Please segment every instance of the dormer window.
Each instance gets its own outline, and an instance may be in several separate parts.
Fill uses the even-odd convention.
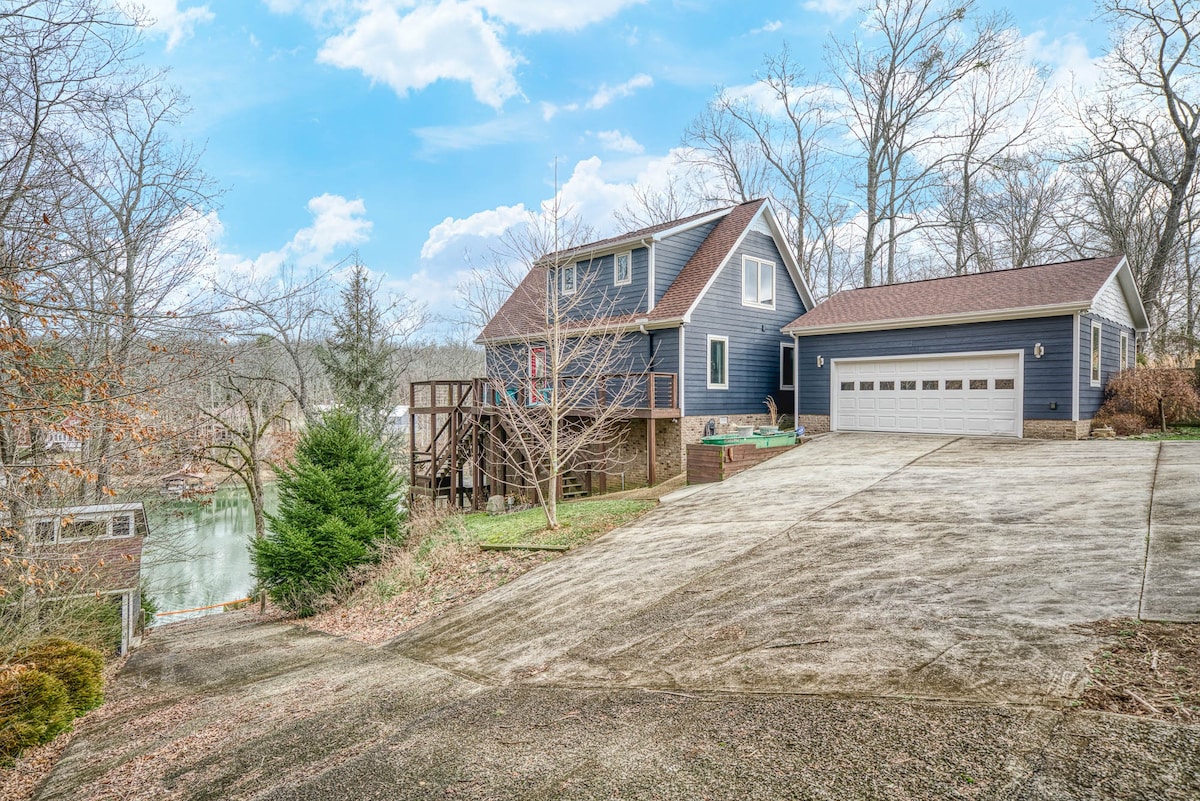
[[[577,266],[574,264],[566,265],[561,268],[561,292],[565,295],[572,295],[575,293],[577,284]]]
[[[614,285],[627,285],[631,283],[631,252],[617,253],[614,258]]]
[[[742,294],[742,305],[775,309],[775,265],[771,262],[763,261],[746,255],[743,259]]]

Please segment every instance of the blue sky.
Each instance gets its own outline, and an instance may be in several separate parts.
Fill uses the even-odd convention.
[[[330,265],[357,247],[365,263],[391,285],[447,313],[468,252],[481,261],[498,231],[554,194],[554,161],[566,199],[602,233],[612,233],[611,211],[627,201],[630,183],[660,180],[685,128],[719,87],[749,84],[763,59],[787,42],[797,58],[818,71],[827,34],[852,35],[857,3],[834,0],[753,3],[742,0],[234,0],[140,0],[155,21],[144,52],[148,62],[170,68],[170,79],[192,99],[182,133],[205,150],[202,165],[224,191],[208,223],[218,266],[267,273],[284,261],[304,266]],[[1009,10],[1034,56],[1059,71],[1086,70],[1105,46],[1104,31],[1091,23],[1091,2],[981,2],[983,10]]]

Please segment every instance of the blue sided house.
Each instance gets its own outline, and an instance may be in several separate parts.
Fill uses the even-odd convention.
[[[607,364],[603,372],[645,376],[646,387],[629,415],[624,457],[619,472],[624,483],[642,484],[678,474],[684,469],[685,443],[698,442],[710,420],[719,432],[768,422],[766,400],[770,395],[783,413],[790,414],[795,402],[793,337],[782,334],[782,328],[815,305],[774,212],[762,199],[631,232],[551,255],[532,269],[476,340],[485,347],[488,375],[535,399],[546,347],[537,334],[547,326],[547,302],[570,297],[570,312],[587,329],[621,337],[626,363],[617,369]]]
[[[777,218],[766,200],[755,200],[549,254],[533,267],[476,339],[486,350],[486,380],[415,384],[411,398],[413,489],[452,496],[509,494],[503,464],[512,454],[494,410],[503,403],[537,404],[563,386],[563,370],[556,373],[557,389],[546,378],[548,359],[565,359],[547,337],[550,326],[574,341],[600,340],[596,354],[620,351],[620,358],[574,359],[569,380],[583,380],[590,372],[606,376],[594,384],[594,406],[622,406],[621,453],[595,453],[584,477],[568,477],[580,494],[621,485],[652,484],[686,469],[686,447],[707,434],[769,423],[767,399],[810,432],[853,431],[1076,438],[1087,435],[1110,375],[1135,363],[1137,334],[1148,330],[1146,315],[1127,261],[1115,256],[844,291],[815,304]],[[617,391],[636,381],[637,392]],[[442,432],[458,432],[443,444]]]
[[[1089,434],[1091,421],[1103,402],[1104,386],[1113,373],[1135,364],[1137,334],[1148,331],[1147,317],[1130,268],[1122,256],[1072,261],[839,292],[783,328],[794,338],[800,387],[796,405],[797,420],[812,431],[874,431],[1078,439]]]

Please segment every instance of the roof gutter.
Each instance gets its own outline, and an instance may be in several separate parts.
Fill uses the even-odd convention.
[[[786,326],[779,330],[783,333],[799,337],[841,333],[846,333],[965,324],[975,322],[986,322],[1041,317],[1063,316],[1086,311],[1090,306],[1090,301],[1077,301],[1069,303],[978,312],[960,313],[911,318],[889,319],[810,326]]]
[[[683,323],[682,318],[675,318],[659,320],[650,320],[646,317],[632,322],[613,325],[603,325],[587,326],[577,330],[567,330],[562,333],[567,337],[572,338],[618,333],[647,332],[651,330],[674,328]],[[531,331],[521,334],[488,338],[478,337],[475,342],[481,345],[495,345],[525,343],[538,338],[542,331]]]

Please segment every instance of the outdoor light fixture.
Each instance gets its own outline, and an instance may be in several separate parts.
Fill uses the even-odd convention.
[[[824,364],[824,360],[823,356],[819,355],[816,358],[816,363],[818,368],[823,367]]]
[[[1036,343],[1033,348],[1033,353],[1035,357],[1040,359],[1044,354],[1044,346],[1040,343]]]

